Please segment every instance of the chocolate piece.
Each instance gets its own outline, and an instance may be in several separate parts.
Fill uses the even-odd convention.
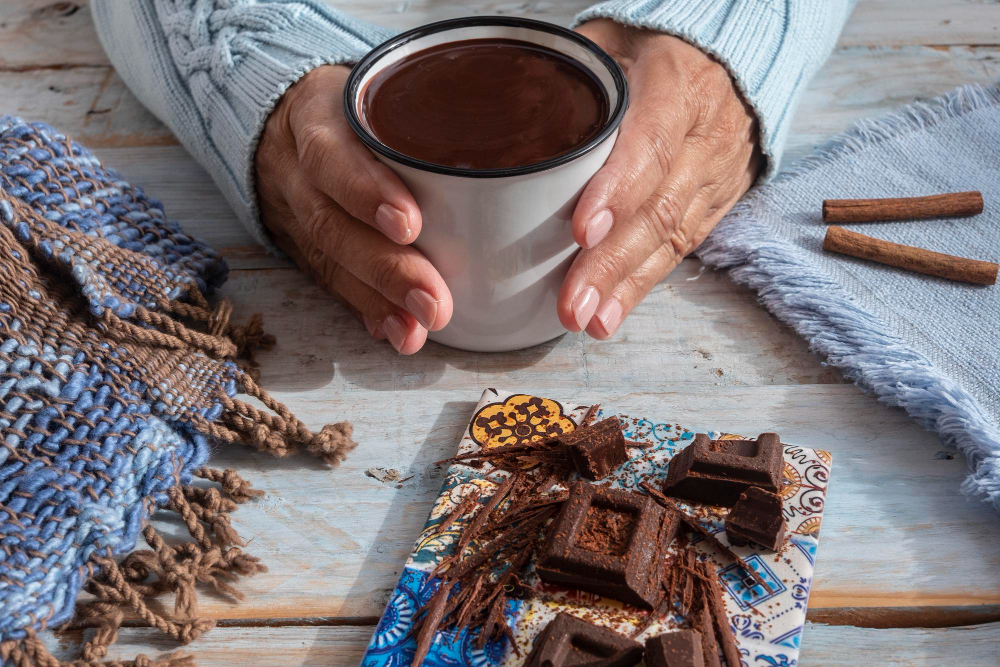
[[[704,667],[704,663],[701,634],[695,630],[682,630],[667,633],[647,639],[645,643],[645,660],[648,667]]]
[[[614,631],[594,625],[562,611],[553,619],[536,639],[534,647],[525,663],[525,667],[570,667],[574,666],[601,667],[631,667],[641,660],[643,653],[642,645]]]
[[[676,513],[668,513],[647,495],[579,482],[570,489],[570,496],[549,529],[549,534],[541,551],[536,571],[544,581],[573,587],[649,609],[653,608],[659,597],[659,585],[663,574],[660,560],[677,532],[680,520]]]
[[[786,523],[783,517],[781,496],[752,485],[742,494],[725,521],[725,527],[730,543],[738,545],[750,540],[773,551],[779,551],[783,543],[786,529]]]
[[[627,458],[624,435],[618,417],[610,417],[590,426],[579,428],[561,437],[560,441],[565,447],[574,466],[581,476],[591,480],[599,480],[607,476],[609,472],[625,462]]]
[[[753,485],[776,493],[780,489],[783,453],[779,437],[776,433],[763,433],[755,440],[710,440],[706,434],[697,434],[691,444],[671,459],[664,490],[667,495],[715,505],[731,507],[738,501],[740,494]]]

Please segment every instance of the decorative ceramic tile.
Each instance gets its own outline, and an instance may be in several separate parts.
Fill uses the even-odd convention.
[[[745,667],[790,667],[796,665],[813,572],[831,460],[829,452],[785,445],[782,495],[788,528],[785,546],[779,554],[751,546],[733,548],[774,589],[770,594],[700,537],[691,538],[691,544],[714,565],[725,588],[725,604]],[[452,550],[464,526],[460,520],[441,533],[434,528],[474,489],[481,488],[483,503],[506,474],[486,464],[479,468],[453,464],[386,608],[361,664],[365,667],[410,666],[417,644],[409,631],[416,614],[437,589],[440,580],[428,578],[435,565]],[[585,592],[543,584],[530,572],[527,581],[536,592],[530,600],[508,602],[506,616],[517,646],[505,639],[489,642],[481,649],[474,646],[478,631],[438,631],[424,665],[428,667],[511,667],[522,664],[536,635],[560,611],[568,611],[631,636],[645,617],[645,612],[625,604]],[[485,447],[518,444],[574,429],[589,406],[489,389],[484,394],[457,449],[461,454]],[[619,415],[628,440],[649,442],[654,446],[641,450],[601,483],[634,490],[641,481],[663,481],[670,458],[693,438],[694,432],[672,422]],[[676,628],[681,620],[673,617],[654,624],[638,636],[639,640]],[[703,524],[726,543],[722,517],[703,513]],[[740,437],[725,433],[701,429],[715,439]],[[611,415],[603,409],[597,419]]]

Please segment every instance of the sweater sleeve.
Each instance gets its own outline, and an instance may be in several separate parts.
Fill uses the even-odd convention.
[[[771,177],[777,170],[792,114],[801,93],[831,52],[856,0],[606,0],[591,7],[575,17],[577,25],[592,19],[607,18],[626,25],[656,30],[677,36],[711,54],[727,67],[737,86],[758,117],[762,150],[768,158],[765,176]]]
[[[319,65],[352,63],[390,36],[391,32],[346,16],[316,0],[93,0],[91,6],[98,35],[113,65],[138,99],[165,123],[212,176],[224,195],[258,242],[273,250],[258,214],[254,184],[253,160],[260,135],[268,116],[285,90],[306,73]]]

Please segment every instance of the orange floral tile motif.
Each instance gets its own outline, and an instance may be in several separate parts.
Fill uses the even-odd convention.
[[[522,394],[516,394],[499,403],[488,404],[478,411],[470,425],[470,435],[475,442],[485,449],[495,447],[525,444],[573,431],[576,425],[564,412],[563,406],[558,401]]]

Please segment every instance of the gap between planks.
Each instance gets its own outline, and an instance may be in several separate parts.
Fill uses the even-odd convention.
[[[970,606],[861,607],[829,608],[809,608],[806,619],[809,623],[822,623],[829,626],[847,626],[876,629],[901,628],[941,628],[973,626],[1000,622],[1000,603]],[[377,625],[380,619],[374,616],[354,617],[239,618],[223,618],[216,621],[217,627],[245,628],[324,627],[368,627]],[[123,627],[136,628],[151,627],[139,618],[130,618],[123,621]],[[71,631],[93,627],[93,624],[81,623],[68,626],[67,630]]]

